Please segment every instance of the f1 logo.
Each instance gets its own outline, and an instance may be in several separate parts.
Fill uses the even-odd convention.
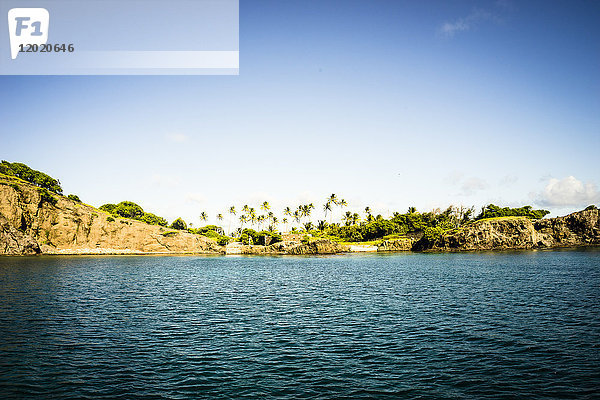
[[[43,8],[13,8],[8,11],[8,23],[10,40],[11,54],[11,58],[15,60],[21,49],[21,45],[39,45],[46,44],[48,39],[49,17],[49,11]]]

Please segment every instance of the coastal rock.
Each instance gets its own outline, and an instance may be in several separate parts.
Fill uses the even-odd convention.
[[[319,239],[303,244],[298,244],[287,249],[288,254],[298,255],[317,254],[334,254],[348,251],[349,250],[347,246],[341,245],[330,240],[326,239]]]
[[[13,226],[0,214],[0,254],[11,255],[32,255],[41,253],[41,250],[38,244],[33,238],[17,229]]]
[[[410,251],[412,248],[416,240],[412,238],[400,238],[398,239],[386,240],[382,242],[377,246],[379,251]]]
[[[458,230],[442,237],[430,250],[441,251],[486,250],[521,249],[567,247],[596,245],[600,244],[600,223],[597,209],[576,212],[566,216],[547,219],[533,220],[523,217],[510,217],[477,221]]]
[[[110,215],[90,206],[73,201],[63,196],[53,194],[54,201],[49,201],[42,196],[38,188],[19,180],[8,181],[2,180],[0,184],[0,254],[110,254],[181,253],[221,253],[225,250],[211,239],[183,231],[179,231],[124,218],[113,219]]]

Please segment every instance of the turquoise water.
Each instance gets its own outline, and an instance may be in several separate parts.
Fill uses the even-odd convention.
[[[0,393],[2,398],[186,399],[201,398],[299,398],[332,399],[344,398],[487,399],[600,398],[600,250],[488,253],[364,255],[317,257],[52,257],[22,258],[0,257]]]

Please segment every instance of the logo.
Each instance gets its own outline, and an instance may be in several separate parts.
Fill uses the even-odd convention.
[[[35,46],[47,44],[48,37],[49,19],[49,11],[43,8],[13,8],[8,11],[8,23],[10,39],[11,57],[14,61],[21,50],[22,52],[25,45]]]

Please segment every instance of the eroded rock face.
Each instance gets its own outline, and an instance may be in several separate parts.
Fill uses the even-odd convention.
[[[600,223],[597,209],[576,212],[566,216],[548,219],[532,220],[525,218],[505,218],[480,221],[465,227],[454,233],[446,235],[431,249],[442,251],[482,250],[523,249],[600,245]]]
[[[56,200],[55,205],[43,200],[38,189],[34,186],[20,182],[16,185],[0,184],[0,254],[108,254],[171,253],[219,253],[224,250],[212,240],[202,236],[151,225],[139,221],[118,218],[112,222],[109,215],[92,207],[72,201],[63,196],[53,195]]]
[[[298,255],[319,254],[334,254],[348,251],[347,247],[326,239],[320,239],[304,244],[298,244],[294,246],[287,249],[288,254]]]
[[[378,251],[409,251],[412,249],[415,239],[411,238],[398,238],[400,239],[386,240],[378,245]]]

